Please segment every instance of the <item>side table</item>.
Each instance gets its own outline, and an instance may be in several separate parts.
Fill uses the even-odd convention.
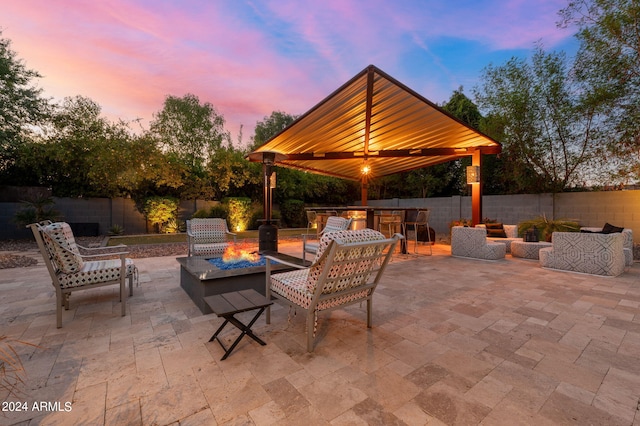
[[[216,331],[209,341],[217,340],[225,352],[221,360],[225,360],[245,335],[250,337],[261,345],[267,344],[259,338],[252,332],[251,328],[256,321],[268,306],[274,303],[253,289],[239,291],[226,293],[205,297],[204,301],[218,317],[223,317],[225,320],[221,326]],[[236,327],[241,330],[241,333],[231,346],[227,349],[218,336],[228,323],[232,324]],[[259,310],[252,319],[246,326],[233,315],[253,310]]]
[[[524,258],[528,259],[539,260],[539,250],[546,247],[551,247],[553,243],[543,242],[533,242],[515,241],[511,241],[511,253],[512,257]]]

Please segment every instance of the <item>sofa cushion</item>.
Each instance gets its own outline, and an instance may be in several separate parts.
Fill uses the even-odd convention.
[[[43,238],[49,249],[54,263],[60,271],[66,274],[70,274],[75,273],[81,270],[83,266],[83,260],[80,254],[71,229],[67,223],[63,222],[56,222],[45,226],[43,229]]]
[[[608,223],[605,223],[605,224],[602,229],[601,233],[604,234],[616,233],[620,233],[622,232],[624,228],[615,226]]]
[[[502,223],[485,223],[485,225],[487,232],[487,237],[492,238],[507,238],[507,236]]]

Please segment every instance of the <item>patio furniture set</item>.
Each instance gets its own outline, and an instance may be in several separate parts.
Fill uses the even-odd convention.
[[[503,225],[504,237],[496,236],[488,226],[465,227],[456,226],[451,229],[451,251],[453,256],[466,257],[487,260],[502,260],[508,252],[513,257],[538,260],[541,267],[566,271],[607,276],[618,276],[633,264],[633,230],[614,227],[608,225],[602,228],[582,228],[580,232],[553,232],[552,242],[529,242],[517,236],[517,225]]]
[[[121,315],[126,316],[126,282],[129,281],[129,296],[133,296],[133,283],[137,278],[137,269],[132,260],[127,257],[126,246],[91,248],[83,247],[77,244],[69,224],[62,222],[45,221],[28,225],[32,231],[49,273],[56,293],[56,328],[62,328],[62,306],[69,310],[69,299],[72,292],[87,289],[111,285],[118,285],[121,304]]]
[[[265,345],[250,329],[265,310],[266,320],[270,324],[270,308],[273,297],[295,309],[306,312],[307,351],[313,351],[319,312],[362,302],[367,304],[367,328],[372,325],[372,296],[397,244],[404,236],[398,233],[387,236],[370,228],[349,230],[352,220],[332,215],[319,235],[319,241],[314,243],[303,238],[303,260],[272,252],[264,253],[264,267],[246,267],[255,275],[258,284],[252,283],[246,288],[235,283],[207,291],[207,281],[215,281],[221,274],[210,274],[215,269],[206,259],[220,257],[235,235],[229,231],[225,219],[193,219],[188,222],[189,257],[181,258],[181,287],[186,274],[203,285],[198,295],[185,289],[204,313],[212,312],[226,319],[209,341],[218,340],[225,351],[225,360],[245,335]],[[492,260],[503,259],[508,252],[514,257],[539,260],[541,267],[616,277],[633,263],[633,239],[631,229],[584,228],[582,233],[554,232],[552,243],[524,241],[517,236],[517,225],[503,225],[497,236],[493,226],[453,227],[451,231],[451,252],[453,256]],[[137,276],[137,270],[132,260],[126,257],[126,246],[91,249],[77,245],[68,223],[48,221],[30,225],[56,290],[56,312],[57,328],[62,327],[62,306],[69,310],[69,296],[73,291],[115,284],[119,286],[122,316],[126,316],[126,298],[133,295],[133,283]],[[227,349],[218,336],[229,322],[242,332]],[[248,324],[242,323],[235,314],[258,310]],[[428,215],[421,216],[419,212],[412,224],[417,235],[417,225],[427,223]],[[387,223],[390,235],[395,229],[395,221]],[[315,257],[310,265],[305,258],[308,252]],[[192,271],[195,262],[201,262],[199,271]],[[129,284],[129,295],[125,294],[127,280]],[[221,277],[231,276],[225,270]]]
[[[225,352],[222,360],[226,359],[244,336],[248,336],[261,344],[266,344],[251,331],[251,327],[266,309],[269,324],[272,296],[296,308],[307,312],[307,350],[312,352],[317,326],[318,312],[361,302],[367,303],[367,328],[372,326],[372,296],[398,242],[404,237],[400,233],[386,238],[382,233],[370,229],[348,230],[351,220],[335,217],[335,230],[329,223],[315,248],[315,257],[312,264],[280,253],[265,253],[265,266],[243,268],[254,272],[263,285],[261,294],[254,288],[241,288],[234,284],[230,287],[220,287],[210,295],[204,288],[196,296],[208,310],[225,319],[209,341],[218,340]],[[132,260],[127,257],[126,246],[90,249],[77,246],[69,224],[63,222],[53,223],[48,221],[30,225],[46,264],[57,296],[57,328],[62,327],[62,305],[68,310],[70,292],[114,284],[119,285],[122,317],[126,315],[126,296],[133,296],[133,283],[138,273]],[[207,275],[215,269],[205,258],[220,257],[230,243],[226,238],[236,236],[229,232],[224,219],[192,219],[188,226],[189,256],[181,259],[181,282],[186,275],[201,282],[214,281],[217,277]],[[228,349],[218,337],[228,323],[242,331]],[[237,318],[236,314],[257,310],[250,322],[245,324]],[[188,267],[202,266],[203,262],[208,265],[195,272]],[[98,253],[90,255],[82,255],[80,249]],[[129,295],[125,294],[127,279],[129,283]],[[229,271],[223,271],[223,278],[230,276]],[[99,260],[85,260],[98,256]],[[118,259],[106,259],[107,255]]]
[[[334,207],[312,207],[306,208],[307,220],[306,238],[308,239],[314,235],[309,231],[315,227],[317,236],[322,235],[324,227],[331,223],[330,229],[335,231],[335,221],[334,217],[338,216],[350,220],[348,229],[375,229],[389,236],[398,233],[411,238],[414,242],[414,253],[417,253],[418,241],[424,241],[429,248],[429,254],[432,255],[432,246],[435,242],[435,231],[429,227],[430,210],[426,208],[420,208],[416,207],[410,208],[371,206],[338,206]],[[401,239],[400,244],[401,252],[406,254],[408,250],[408,244],[407,239]],[[303,247],[303,257],[305,252]]]

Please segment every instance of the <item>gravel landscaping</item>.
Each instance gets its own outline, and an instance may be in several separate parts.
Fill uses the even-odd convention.
[[[0,241],[0,269],[34,266],[42,259],[35,240],[7,240],[5,241]],[[169,256],[186,256],[187,252],[187,243],[170,243],[168,244],[155,244],[128,246],[129,258],[139,258]],[[96,247],[101,245],[103,241],[103,237],[77,237],[78,244],[87,247]]]
[[[33,266],[42,261],[42,259],[35,240],[6,240],[0,242],[0,269],[24,267]],[[187,255],[187,242],[182,243],[146,244],[128,246],[129,258],[139,258],[173,256],[178,257]],[[105,241],[104,237],[77,237],[76,240],[79,244],[85,247],[97,247],[103,245]],[[248,241],[257,245],[258,241],[256,238],[242,241]],[[298,237],[286,237],[279,239],[283,240]]]

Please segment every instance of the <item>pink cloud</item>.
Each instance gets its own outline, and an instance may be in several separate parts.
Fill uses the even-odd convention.
[[[166,95],[196,94],[202,102],[210,102],[225,116],[228,128],[234,135],[242,124],[246,140],[256,122],[276,109],[297,115],[304,112],[370,63],[376,64],[402,81],[404,71],[397,65],[408,52],[422,50],[432,69],[426,71],[451,75],[452,82],[456,78],[439,57],[430,54],[429,45],[442,37],[458,37],[480,42],[495,50],[520,48],[531,49],[533,41],[543,38],[549,47],[567,35],[555,28],[556,12],[565,4],[564,0],[551,0],[534,2],[493,0],[481,2],[466,0],[454,3],[442,0],[423,2],[371,0],[365,3],[345,0],[302,2],[295,0],[268,0],[245,3],[225,2],[158,2],[150,0],[114,0],[101,2],[32,0],[3,4],[3,37],[13,40],[12,47],[29,67],[44,75],[39,83],[47,95],[59,99],[80,94],[94,99],[111,118],[142,119],[147,123],[160,108]]]

